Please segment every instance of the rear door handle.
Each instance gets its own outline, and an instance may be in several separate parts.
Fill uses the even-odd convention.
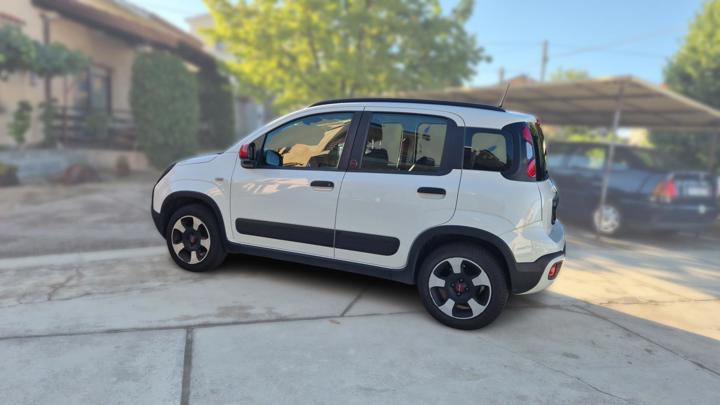
[[[430,187],[421,187],[416,190],[420,194],[427,194],[442,195],[446,195],[446,190],[442,188]]]
[[[334,188],[334,183],[330,181],[323,181],[315,180],[317,181],[313,181],[310,183],[311,187],[315,188],[332,189]]]

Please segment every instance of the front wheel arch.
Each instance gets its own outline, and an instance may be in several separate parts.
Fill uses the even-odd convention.
[[[227,244],[228,238],[226,232],[224,219],[220,210],[215,201],[207,195],[198,192],[188,191],[178,191],[170,194],[166,197],[162,205],[157,225],[158,229],[163,236],[169,220],[172,215],[180,208],[192,204],[200,204],[211,210],[218,224],[222,239],[223,244]]]

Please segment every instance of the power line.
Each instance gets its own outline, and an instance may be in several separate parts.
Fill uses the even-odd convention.
[[[647,33],[607,43],[583,47],[573,50],[552,55],[551,58],[557,58],[570,56],[583,53],[608,50],[606,49],[617,47],[639,42],[658,37],[672,35],[667,28],[662,30]]]

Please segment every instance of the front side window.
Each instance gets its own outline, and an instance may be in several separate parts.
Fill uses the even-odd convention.
[[[449,120],[439,117],[409,114],[389,113],[372,113],[365,146],[360,166],[362,170],[401,172],[431,172],[440,170]]]
[[[268,133],[263,146],[262,155],[265,165],[273,167],[300,168],[337,168],[345,143],[347,133],[352,121],[353,113],[329,113],[309,116],[288,123]]]
[[[509,139],[504,134],[468,128],[466,132],[463,167],[464,169],[473,170],[496,171],[501,171],[507,168],[510,164],[510,160],[512,144]]]

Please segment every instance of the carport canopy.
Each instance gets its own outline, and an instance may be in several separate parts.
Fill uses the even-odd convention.
[[[531,113],[537,116],[541,122],[550,125],[564,125],[602,127],[611,127],[614,123],[616,113],[620,112],[621,116],[617,124],[623,127],[642,127],[652,129],[716,133],[720,132],[720,111],[704,104],[667,89],[644,81],[632,76],[621,76],[586,80],[515,84],[511,84],[503,105],[506,109]],[[506,90],[505,83],[493,86],[483,87],[455,88],[444,90],[415,92],[403,95],[412,98],[433,99],[468,102],[497,105]]]

